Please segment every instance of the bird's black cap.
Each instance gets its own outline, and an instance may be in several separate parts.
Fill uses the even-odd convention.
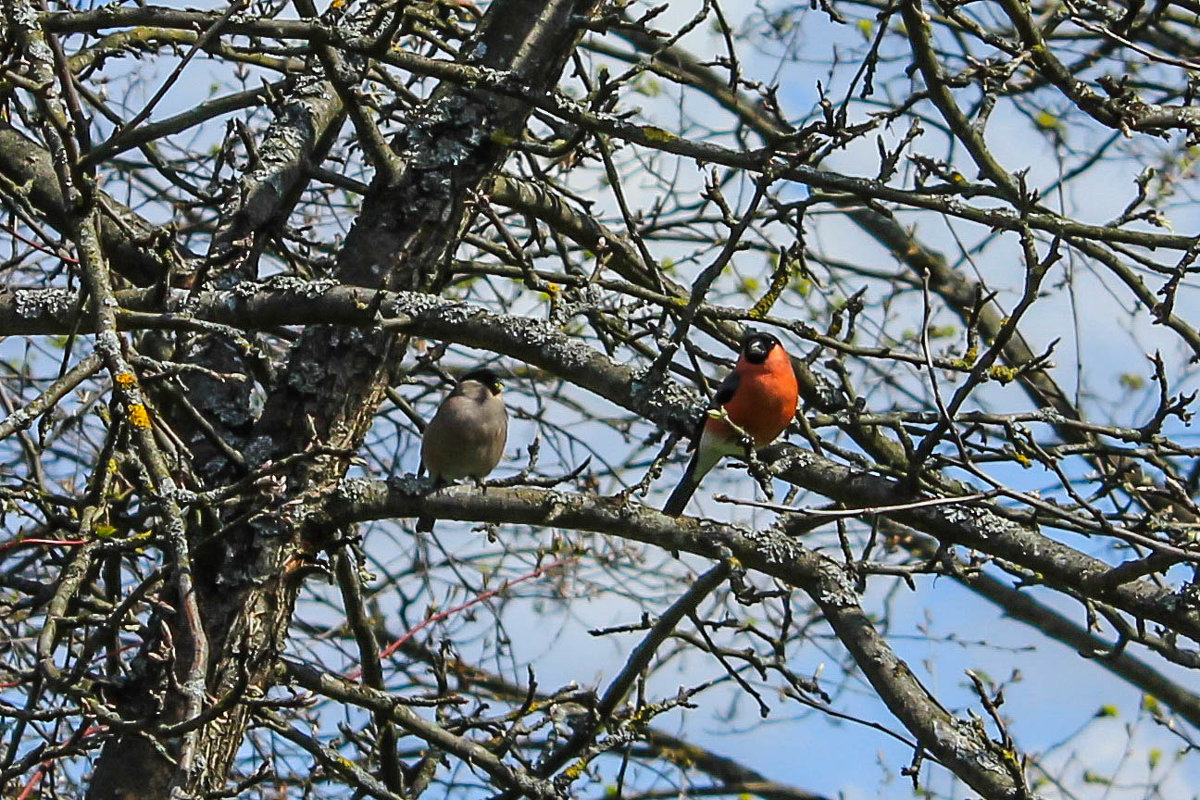
[[[758,364],[763,362],[775,346],[781,346],[780,339],[769,333],[751,330],[742,339],[741,352],[750,363]]]
[[[498,376],[491,368],[481,367],[470,370],[460,378],[459,383],[470,380],[479,382],[489,387],[494,393],[498,393],[502,388],[502,384]]]

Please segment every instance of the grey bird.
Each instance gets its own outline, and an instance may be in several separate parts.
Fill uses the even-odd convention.
[[[427,426],[422,441],[421,462],[433,479],[435,488],[464,477],[479,482],[494,469],[502,457],[507,439],[507,414],[502,395],[502,383],[490,368],[478,368],[465,373],[443,402]],[[434,518],[424,516],[418,519],[416,530],[421,533],[433,530]]]

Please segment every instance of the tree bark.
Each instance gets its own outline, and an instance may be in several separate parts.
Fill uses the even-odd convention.
[[[402,357],[404,343],[393,332],[351,330],[322,326],[305,330],[265,404],[263,414],[248,441],[245,456],[250,467],[296,453],[334,453],[304,460],[288,474],[287,502],[267,501],[252,511],[249,522],[226,532],[198,585],[200,607],[213,654],[207,688],[217,704],[231,706],[201,727],[190,772],[180,771],[170,755],[181,746],[175,740],[152,752],[141,732],[117,735],[102,752],[88,797],[94,800],[161,796],[161,786],[172,785],[190,797],[224,789],[248,723],[249,707],[232,701],[246,691],[262,692],[270,686],[277,657],[284,647],[295,598],[320,549],[337,537],[328,531],[315,538],[300,535],[307,503],[342,478]],[[403,163],[377,165],[377,175],[336,264],[340,282],[384,289],[437,290],[447,278],[444,264],[469,217],[469,198],[502,163],[508,151],[502,143],[518,135],[531,108],[523,99],[445,83],[431,97],[419,119],[391,144]],[[589,15],[595,0],[500,0],[490,6],[469,56],[477,66],[503,71],[526,92],[536,96],[554,85],[579,36],[578,20]],[[148,696],[164,690],[161,675],[129,690]]]

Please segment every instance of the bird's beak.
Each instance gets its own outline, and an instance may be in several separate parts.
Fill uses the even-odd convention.
[[[749,343],[746,348],[747,355],[756,360],[764,359],[768,354],[771,346],[770,342],[760,340],[756,340]]]

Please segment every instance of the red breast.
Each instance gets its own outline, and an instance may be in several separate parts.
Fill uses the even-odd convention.
[[[751,364],[742,356],[734,368],[740,378],[732,399],[722,406],[731,421],[753,438],[756,447],[763,447],[775,440],[793,419],[798,399],[798,386],[789,356],[781,345],[775,345],[761,364]],[[737,435],[724,420],[710,418],[706,423],[706,432],[726,439],[734,439]]]

